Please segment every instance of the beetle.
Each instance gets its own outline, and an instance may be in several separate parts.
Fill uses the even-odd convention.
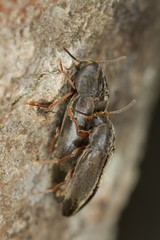
[[[70,96],[73,95],[67,107],[61,126],[52,142],[51,147],[56,143],[54,153],[54,161],[41,161],[44,163],[54,163],[53,168],[53,188],[45,191],[43,193],[54,192],[55,199],[63,204],[62,211],[63,216],[69,216],[73,215],[81,209],[94,195],[97,189],[104,169],[115,148],[115,134],[113,125],[107,115],[112,113],[116,113],[122,110],[108,113],[106,111],[108,104],[109,94],[108,85],[99,62],[93,61],[80,61],[73,56],[66,48],[63,49],[74,59],[79,62],[76,73],[70,78],[64,71],[60,59],[60,66],[62,71],[70,83],[74,90],[74,92],[69,93],[55,103],[46,106],[35,103],[27,103],[25,104],[41,107],[51,108],[61,101]],[[64,184],[66,187],[62,187]]]

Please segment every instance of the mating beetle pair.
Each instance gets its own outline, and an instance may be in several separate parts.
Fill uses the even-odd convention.
[[[105,77],[99,62],[89,61],[80,61],[71,55],[71,53],[65,48],[63,49],[75,60],[79,62],[76,73],[70,78],[64,71],[60,60],[60,64],[61,70],[69,81],[74,91],[66,95],[58,101],[48,106],[41,105],[36,103],[26,103],[29,105],[50,108],[56,104],[70,96],[72,96],[65,112],[61,127],[57,129],[57,133],[51,145],[52,147],[56,142],[54,153],[54,158],[58,161],[41,161],[44,163],[54,163],[53,168],[53,188],[45,191],[44,193],[53,192],[56,200],[62,203],[62,214],[65,216],[69,216],[73,215],[81,209],[95,194],[98,188],[103,171],[109,159],[114,152],[115,146],[115,134],[113,125],[109,119],[108,114],[117,113],[122,112],[134,104],[134,100],[124,108],[120,110],[112,112],[107,112],[107,108],[109,96],[109,92]]]

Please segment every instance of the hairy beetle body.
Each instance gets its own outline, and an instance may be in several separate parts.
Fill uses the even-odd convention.
[[[55,103],[51,103],[49,106],[36,103],[27,103],[25,104],[46,108],[51,108],[68,97],[73,95],[67,107],[62,123],[60,132],[58,131],[52,142],[51,147],[52,148],[56,141],[54,152],[53,161],[43,161],[46,162],[54,162],[53,169],[53,188],[43,192],[46,193],[53,192],[56,200],[62,204],[62,214],[65,216],[71,216],[78,212],[82,207],[86,205],[96,192],[98,187],[104,170],[110,158],[114,152],[115,146],[115,134],[113,125],[108,116],[108,114],[116,114],[124,111],[132,106],[135,102],[135,100],[120,110],[111,112],[107,112],[108,101],[109,97],[109,92],[107,83],[101,67],[98,62],[90,61],[81,61],[75,58],[65,47],[64,49],[72,58],[78,62],[77,70],[71,79],[63,69],[62,64],[60,59],[60,67],[62,72],[68,80],[74,90],[74,91],[67,94]],[[116,62],[118,58],[107,62]],[[124,59],[123,57],[118,59]]]

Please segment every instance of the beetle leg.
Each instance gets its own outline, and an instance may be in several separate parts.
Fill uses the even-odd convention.
[[[80,147],[76,149],[72,152],[72,154],[62,158],[58,161],[59,164],[64,161],[75,156],[80,152],[86,148],[84,147]]]
[[[55,106],[70,96],[74,94],[74,92],[73,91],[68,93],[60,99],[55,102],[50,104],[51,105],[46,105],[40,104],[36,102],[32,103],[33,102],[28,102],[24,104],[34,106],[45,108],[48,108],[49,109]]]
[[[84,147],[78,147],[80,148],[76,148],[71,154],[71,155],[66,156],[57,161],[53,160],[38,161],[33,161],[31,162],[38,163],[36,162],[41,163],[45,163],[43,164],[50,163],[58,163],[59,164],[64,161],[75,156],[80,152],[86,148]]]
[[[27,198],[41,194],[46,194],[50,193],[55,192],[63,185],[67,184],[71,179],[74,172],[74,169],[72,169],[66,176],[65,181],[62,182],[58,184],[54,187],[50,189],[40,192],[27,195],[25,198],[26,199]]]
[[[93,114],[89,115],[91,116],[86,116],[87,119],[93,119],[93,118],[98,116],[101,115],[105,115],[118,114],[123,112],[127,110],[135,104],[136,100],[134,100],[136,99],[132,100],[129,104],[122,108],[118,110],[112,111],[106,112],[108,111],[104,112],[97,112]]]
[[[43,165],[42,165],[38,175],[38,179],[40,179],[40,177],[44,168],[46,161],[47,163],[51,161],[47,160],[56,142],[58,137],[59,137],[60,131],[61,131],[61,127],[59,126],[56,131],[56,134],[53,139],[50,145],[48,152],[47,157],[45,161],[31,161],[34,162],[43,163]]]
[[[49,147],[48,153],[47,156],[47,160],[49,156],[58,138],[61,130],[61,129],[60,125],[56,130],[56,134],[53,139]],[[43,164],[38,175],[38,178],[40,178],[42,172],[45,165],[45,163],[43,163]]]
[[[56,142],[57,138],[58,138],[61,131],[61,126],[59,126],[58,128],[57,126],[56,133],[56,134],[53,139],[49,147],[49,151],[48,155],[49,155],[53,148]]]
[[[80,137],[85,138],[89,136],[89,131],[81,130],[78,129],[78,124],[75,118],[74,117],[71,107],[69,105],[67,106],[68,114],[69,115],[71,120],[72,120],[75,125],[77,135]]]
[[[44,191],[31,194],[29,194],[24,198],[26,199],[27,198],[41,194],[46,194],[54,192],[63,185],[67,183],[66,179],[65,181],[58,184],[54,187],[55,188],[49,189]]]
[[[75,88],[75,87],[73,82],[67,73],[63,70],[63,66],[62,65],[61,58],[60,60],[60,67],[61,71],[67,79],[74,90]]]

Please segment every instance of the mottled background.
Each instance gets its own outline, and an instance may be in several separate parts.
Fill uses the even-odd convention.
[[[153,118],[160,91],[160,60],[159,56],[160,34],[160,4],[158,0],[149,1],[141,0],[104,0],[100,1],[94,0],[83,1],[79,0],[27,0],[23,1],[1,0],[0,5],[0,141],[0,237],[4,240],[32,239],[37,240],[78,239],[105,239],[109,240],[118,239],[118,221],[140,176],[140,164],[145,155],[150,156],[148,162],[151,171],[147,180],[157,175],[152,167],[156,164],[153,150],[152,154],[147,154],[148,148],[147,140],[151,121]],[[68,85],[66,80],[59,70],[59,58],[61,58],[65,70],[71,75],[74,70],[74,61],[63,50],[63,45],[79,59],[100,59],[104,60],[126,55],[126,61],[110,65],[102,65],[110,90],[110,99],[109,110],[116,110],[128,104],[132,99],[136,99],[136,105],[123,114],[111,117],[116,133],[116,151],[103,177],[101,187],[92,201],[74,217],[66,218],[61,216],[61,205],[55,202],[52,195],[38,195],[28,199],[24,199],[27,194],[44,190],[51,187],[51,178],[52,166],[46,166],[39,182],[37,176],[40,168],[39,164],[33,164],[31,160],[45,160],[47,155],[49,145],[55,133],[55,128],[61,121],[67,102],[59,105],[50,111],[39,111],[34,107],[25,106],[25,102],[42,100],[55,101],[65,94],[68,90]],[[130,229],[129,240],[133,236],[141,236],[139,230],[143,222],[134,221],[134,235]],[[146,219],[152,219],[153,228],[156,233],[156,224],[153,212],[148,210],[149,205],[146,209]],[[126,235],[129,229],[130,216],[124,226]],[[139,220],[139,210],[135,208],[134,213]],[[151,192],[151,196],[157,200],[156,194]],[[153,187],[158,190],[158,180]],[[146,226],[144,230],[149,232],[151,228]],[[135,204],[141,208],[139,201]],[[145,202],[150,201],[147,196]],[[150,186],[146,182],[144,186]],[[156,239],[152,234],[152,239]]]

